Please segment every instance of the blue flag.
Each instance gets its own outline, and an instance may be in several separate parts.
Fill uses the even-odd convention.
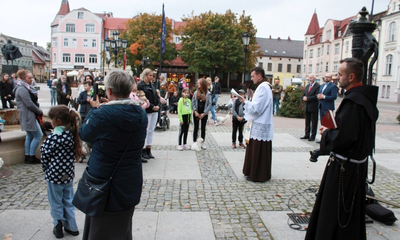
[[[166,29],[166,23],[164,10],[164,6],[163,4],[162,19],[162,30],[161,45],[162,53],[166,52],[165,51],[165,45]]]

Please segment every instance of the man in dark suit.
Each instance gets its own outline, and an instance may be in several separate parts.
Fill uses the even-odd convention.
[[[315,82],[315,78],[313,74],[309,75],[309,81],[310,83],[306,86],[305,91],[303,95],[303,101],[305,101],[305,135],[300,139],[308,139],[308,141],[314,141],[316,136],[318,116],[318,100],[317,96],[320,86],[319,84]]]
[[[332,79],[332,74],[326,74],[324,80],[324,84],[320,85],[319,92],[317,96],[319,103],[318,107],[320,112],[320,119],[322,122],[322,119],[328,110],[334,110],[335,108],[335,101],[337,98],[338,87],[331,81]]]

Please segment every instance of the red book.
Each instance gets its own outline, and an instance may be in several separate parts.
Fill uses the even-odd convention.
[[[334,115],[332,110],[328,110],[321,121],[323,126],[329,128],[329,129],[333,129],[337,128],[337,125],[335,120]]]

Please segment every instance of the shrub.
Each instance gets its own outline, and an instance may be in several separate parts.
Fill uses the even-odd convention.
[[[286,117],[293,118],[304,118],[305,116],[305,104],[303,100],[302,101],[302,96],[304,92],[305,87],[295,87],[291,85],[286,88],[284,92],[285,94],[283,99],[281,108],[279,110],[279,115]]]
[[[399,121],[400,124],[400,114],[399,114],[396,119]]]

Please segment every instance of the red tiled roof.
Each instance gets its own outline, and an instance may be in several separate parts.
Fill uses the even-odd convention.
[[[68,0],[62,0],[61,6],[59,11],[57,15],[65,15],[70,12],[70,9]]]
[[[188,23],[184,22],[180,22],[174,21],[174,25],[173,29],[177,29],[182,26],[184,26]]]
[[[313,35],[318,32],[319,28],[320,29],[318,20],[316,12],[314,12],[314,13],[311,20],[306,33],[305,35]]]
[[[177,58],[173,60],[170,62],[168,63],[172,66],[183,66],[187,67],[189,65],[182,61],[183,60],[179,57],[177,57]]]
[[[105,19],[103,27],[106,29],[116,30],[119,29],[123,30],[126,28],[125,23],[132,18],[121,18],[107,17]]]
[[[35,64],[45,64],[45,62],[40,59],[33,50],[32,52],[32,59]]]

